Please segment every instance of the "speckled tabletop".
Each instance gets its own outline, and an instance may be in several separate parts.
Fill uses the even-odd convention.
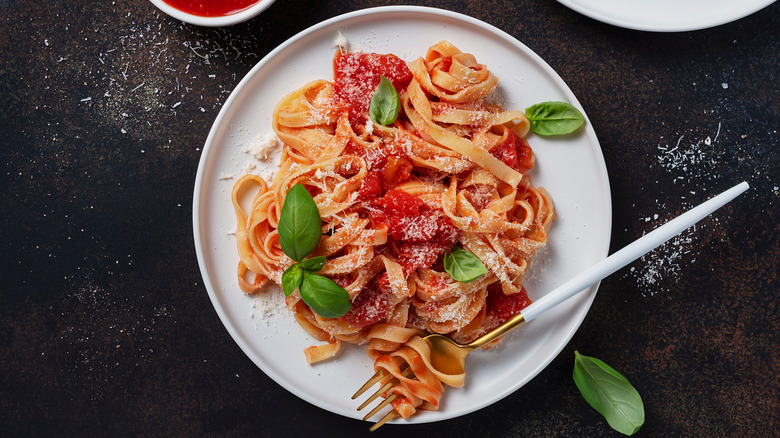
[[[228,28],[199,28],[168,18],[144,0],[105,2],[0,0],[0,205],[3,213],[0,222],[0,425],[7,436],[346,436],[367,432],[367,424],[327,412],[288,393],[253,364],[231,338],[212,307],[196,261],[191,217],[195,174],[209,128],[237,82],[270,50],[306,27],[344,12],[396,2],[279,0],[254,20]],[[511,34],[545,59],[576,93],[599,138],[609,174],[613,207],[612,251],[712,195],[746,179],[752,189],[695,227],[602,282],[597,298],[578,332],[555,360],[531,382],[491,407],[448,421],[418,425],[387,425],[375,436],[618,436],[579,395],[571,379],[574,350],[600,358],[622,372],[643,396],[647,419],[637,436],[776,436],[780,427],[780,363],[777,302],[780,231],[778,209],[778,125],[780,121],[780,7],[776,4],[729,24],[692,32],[655,33],[623,29],[587,18],[553,1],[410,1],[472,15]]]

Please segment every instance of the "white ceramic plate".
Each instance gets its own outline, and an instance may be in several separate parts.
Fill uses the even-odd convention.
[[[576,11],[594,19],[617,26],[631,29],[660,32],[673,32],[698,30],[716,26],[737,20],[755,12],[774,2],[774,0],[610,0],[557,0],[561,3]]]
[[[580,107],[578,101],[560,77],[532,51],[507,34],[473,18],[437,9],[403,6],[361,10],[327,20],[291,38],[260,61],[237,86],[218,115],[205,144],[195,183],[193,219],[197,255],[205,284],[216,311],[238,345],[268,376],[302,399],[346,417],[360,418],[350,395],[372,374],[372,361],[365,355],[365,346],[346,345],[335,360],[309,367],[301,350],[318,342],[307,336],[282,305],[282,294],[278,289],[257,297],[247,297],[237,287],[236,274],[235,221],[230,196],[232,184],[249,158],[240,149],[258,135],[271,133],[271,112],[280,98],[311,80],[332,77],[333,41],[339,32],[348,39],[353,50],[394,53],[409,61],[425,54],[427,47],[445,38],[463,51],[472,53],[498,76],[501,84],[498,90],[506,108],[525,108],[536,102],[561,99]],[[528,138],[537,156],[534,182],[549,189],[560,217],[549,234],[549,246],[537,259],[526,285],[532,300],[607,256],[611,226],[611,205],[608,179],[600,145],[588,121],[585,128],[576,135],[558,139]],[[409,422],[431,422],[455,417],[480,409],[514,392],[548,365],[570,340],[586,314],[597,288],[593,287],[513,333],[496,349],[470,355],[467,366],[467,382],[465,388],[446,390],[440,411],[416,414]]]

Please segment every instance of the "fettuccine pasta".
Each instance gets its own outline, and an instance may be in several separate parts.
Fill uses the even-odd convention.
[[[407,63],[392,55],[338,51],[334,60],[335,80],[314,80],[284,97],[273,110],[273,129],[283,144],[281,167],[270,185],[257,175],[247,174],[236,181],[231,194],[237,220],[238,282],[245,293],[259,292],[268,281],[281,285],[281,275],[293,262],[281,249],[277,230],[285,195],[294,184],[302,183],[312,196],[322,217],[323,236],[312,256],[325,256],[327,260],[320,274],[330,278],[347,291],[353,308],[341,318],[324,318],[313,312],[296,291],[285,300],[303,330],[325,343],[305,349],[309,364],[336,356],[342,343],[365,343],[377,369],[385,369],[402,382],[389,392],[400,394],[392,405],[405,419],[419,409],[438,409],[444,385],[462,386],[463,377],[442,375],[428,365],[426,346],[414,339],[429,332],[445,333],[460,342],[468,342],[489,331],[530,303],[522,282],[533,255],[544,245],[555,214],[551,198],[543,188],[533,186],[528,173],[534,165],[534,154],[525,139],[530,124],[522,111],[506,110],[484,99],[499,85],[496,76],[470,54],[462,52],[445,40],[429,48],[425,57]],[[382,74],[389,79],[400,95],[400,115],[389,127],[371,122],[367,106]],[[456,246],[475,254],[487,268],[488,273],[468,283],[455,281],[442,267],[442,257]],[[241,192],[255,190],[251,206],[245,210],[239,202]],[[416,378],[406,378],[400,371],[408,363]]]

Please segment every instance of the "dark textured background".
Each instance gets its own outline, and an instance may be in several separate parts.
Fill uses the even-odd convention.
[[[228,29],[197,28],[168,18],[144,0],[27,2],[0,0],[0,207],[0,313],[0,423],[5,434],[55,436],[245,436],[340,436],[367,432],[367,424],[329,413],[294,397],[264,375],[237,347],[217,317],[201,280],[194,251],[191,212],[194,176],[209,127],[234,86],[257,61],[287,38],[313,24],[348,11],[396,2],[279,0],[259,17]],[[570,378],[574,350],[600,358],[622,372],[642,394],[648,419],[638,436],[777,436],[780,393],[777,304],[779,254],[778,123],[780,119],[780,7],[776,4],[736,22],[702,31],[660,34],[621,29],[586,18],[550,0],[496,1],[411,1],[473,15],[515,36],[546,60],[576,93],[601,141],[612,187],[613,251],[688,208],[744,179],[752,183],[750,191],[673,241],[603,281],[597,299],[579,331],[557,359],[533,381],[497,404],[464,417],[439,423],[382,427],[374,436],[617,436],[580,396]]]

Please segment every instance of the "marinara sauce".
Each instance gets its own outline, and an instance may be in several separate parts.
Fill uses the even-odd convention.
[[[364,124],[368,119],[368,111],[371,99],[379,83],[382,75],[387,77],[399,93],[410,83],[413,76],[405,61],[392,54],[360,53],[345,53],[338,51],[334,59],[335,89],[336,96],[350,108],[350,122],[354,125]]]
[[[234,14],[240,12],[257,3],[262,0],[162,0],[167,4],[179,10],[193,15],[205,17],[219,17]]]

